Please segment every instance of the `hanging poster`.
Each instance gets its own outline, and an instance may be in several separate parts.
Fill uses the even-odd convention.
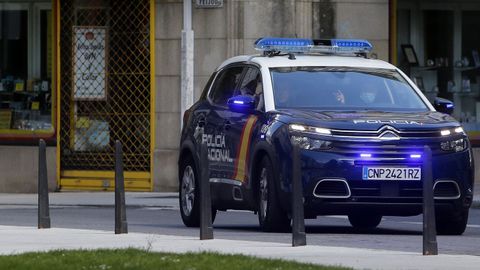
[[[107,29],[104,27],[89,26],[87,27],[73,27],[73,98],[76,100],[102,100],[106,98],[107,63],[106,43],[107,45]]]

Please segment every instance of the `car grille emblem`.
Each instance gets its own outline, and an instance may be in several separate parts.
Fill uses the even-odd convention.
[[[377,131],[380,133],[377,138],[384,140],[396,140],[400,139],[399,135],[397,134],[398,132],[395,128],[387,125],[382,127]]]

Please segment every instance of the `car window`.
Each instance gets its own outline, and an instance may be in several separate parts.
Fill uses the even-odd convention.
[[[201,100],[205,100],[209,90],[210,90],[210,88],[212,84],[213,80],[216,76],[217,73],[215,71],[210,77],[204,88],[200,97]]]
[[[210,99],[215,103],[219,105],[226,105],[228,100],[228,99],[232,97],[236,88],[239,83],[244,68],[239,66],[228,68],[221,72],[215,82],[212,90],[210,95]]]
[[[255,108],[258,110],[264,110],[263,87],[261,73],[259,69],[255,67],[248,67],[246,71],[240,86],[238,90],[235,91],[235,95],[252,95],[255,99]]]
[[[274,99],[276,108],[305,108],[327,110],[359,110],[404,111],[427,111],[428,108],[411,86],[401,76],[397,71],[385,69],[330,67],[291,67],[287,68],[275,68],[271,69],[272,82],[274,90]]]

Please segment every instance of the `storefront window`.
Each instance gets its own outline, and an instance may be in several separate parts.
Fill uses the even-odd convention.
[[[398,0],[396,14],[397,64],[414,81],[430,100],[440,97],[452,100],[455,106],[453,116],[462,123],[474,145],[480,146],[480,31],[480,4],[474,1],[462,0],[439,1],[431,0]]]
[[[44,3],[18,3],[0,2],[0,135],[5,135],[47,133],[53,133],[52,118],[52,63],[53,59],[52,36],[53,32],[51,6],[50,2]]]

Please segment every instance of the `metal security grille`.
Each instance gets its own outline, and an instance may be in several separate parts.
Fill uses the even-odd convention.
[[[82,178],[78,171],[92,172],[112,171],[114,167],[114,142],[119,139],[123,144],[125,171],[150,173],[151,151],[150,133],[151,129],[151,87],[150,8],[151,2],[147,0],[61,0],[59,4],[60,13],[60,36],[59,40],[60,52],[60,116],[59,137],[61,177],[65,177],[64,171],[77,171],[76,178]]]

